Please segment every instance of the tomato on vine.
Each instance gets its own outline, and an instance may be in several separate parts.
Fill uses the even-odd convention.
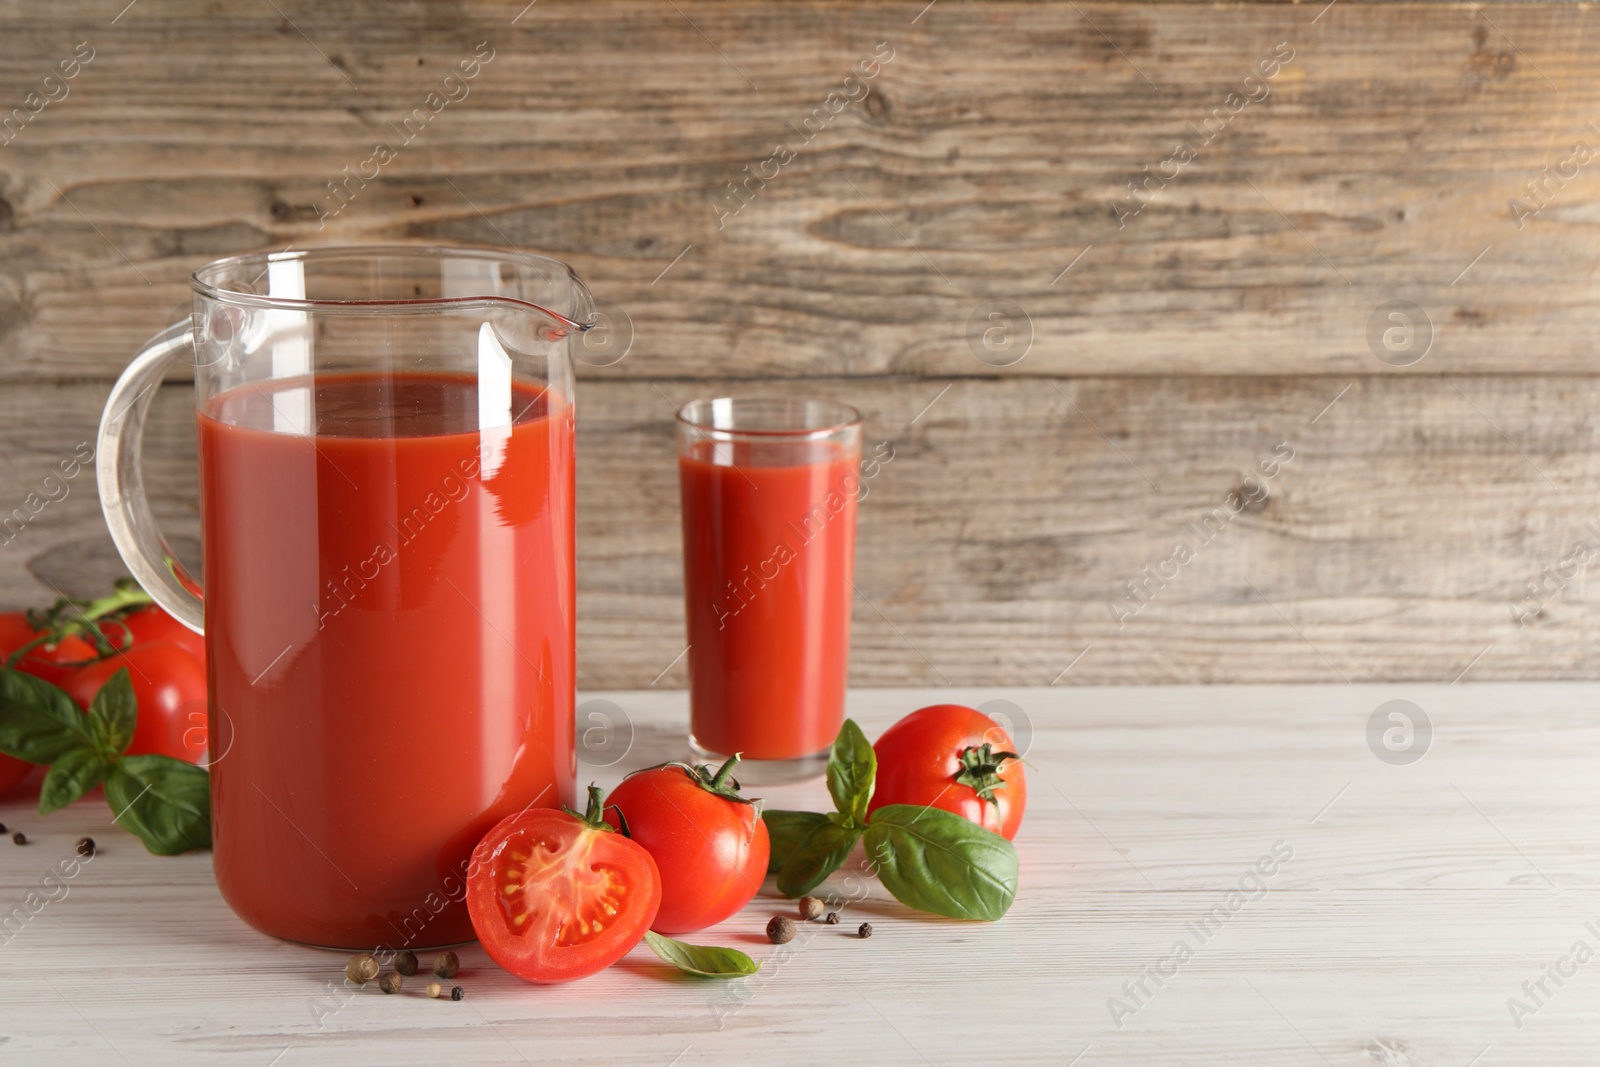
[[[175,644],[189,652],[203,668],[205,664],[204,636],[190,629],[157,605],[151,604],[128,613],[114,623],[107,624],[105,628],[118,648],[163,642]]]
[[[76,670],[61,686],[80,708],[87,709],[103,685],[120,669],[128,668],[138,711],[134,735],[126,754],[156,754],[199,764],[206,748],[206,680],[204,667],[184,648],[170,641],[136,645]]]
[[[53,635],[49,629],[40,627],[32,612],[13,611],[0,614],[0,662],[58,686],[79,667],[96,659],[99,654],[94,644],[75,633]]]

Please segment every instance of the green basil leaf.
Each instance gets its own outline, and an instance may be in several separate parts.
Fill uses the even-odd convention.
[[[121,757],[106,780],[105,791],[117,824],[139,836],[149,851],[159,855],[173,855],[193,849],[209,847],[211,843],[209,774],[202,768],[169,757],[151,754]]]
[[[39,810],[41,815],[48,814],[72,802],[102,782],[112,765],[110,760],[93,748],[85,746],[72,749],[62,754],[50,768],[41,785]]]
[[[917,805],[893,804],[876,809],[866,833],[866,849],[882,883],[900,902],[917,909],[959,919],[996,920],[1005,914],[1015,898],[1018,882],[1018,856],[1008,840],[955,814],[936,808]]]
[[[852,720],[846,719],[832,747],[826,770],[828,788],[837,810],[857,825],[865,825],[868,805],[872,796],[877,763],[874,750],[859,726]]]
[[[16,670],[0,668],[0,751],[19,759],[38,764],[52,764],[68,751],[93,744],[84,715],[62,690],[40,679]]]
[[[788,858],[778,873],[777,888],[791,899],[808,893],[842,865],[863,833],[859,827],[842,827],[826,820],[814,829]]]
[[[137,706],[128,670],[125,666],[114,673],[102,686],[93,698],[89,710],[89,720],[91,733],[105,755],[114,758],[122,754],[131,742],[136,722]]]
[[[802,844],[807,836],[819,826],[829,821],[827,816],[817,812],[780,810],[763,811],[762,817],[768,829],[770,844],[768,873],[773,873],[781,869],[785,862]]]
[[[698,946],[670,938],[647,930],[643,939],[658,957],[685,972],[699,976],[724,979],[742,977],[756,973],[761,965],[745,953],[736,949],[712,946]]]

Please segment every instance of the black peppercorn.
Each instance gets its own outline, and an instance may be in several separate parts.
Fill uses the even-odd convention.
[[[18,831],[11,836],[15,845],[26,845],[28,840],[25,833]]]
[[[868,938],[872,935],[872,927],[870,923],[862,923],[858,930],[858,936],[863,939]]]
[[[407,950],[403,950],[395,954],[393,964],[395,971],[404,976],[409,976],[415,974],[419,965],[418,960],[414,952]]]
[[[459,969],[459,959],[456,953],[452,951],[446,951],[440,953],[435,957],[432,970],[435,975],[447,979],[455,977]]]
[[[86,837],[82,837],[76,844],[76,851],[79,856],[88,857],[95,855],[96,851],[96,844],[92,838]]]
[[[839,917],[837,912],[832,912],[828,912],[824,921],[829,925],[835,925],[839,923]]]
[[[379,980],[379,988],[386,994],[393,994],[401,991],[403,983],[402,975],[391,971],[382,975]]]
[[[369,953],[358,953],[350,957],[346,964],[345,971],[347,978],[359,986],[378,977],[379,971],[379,965],[375,957]]]
[[[770,941],[775,944],[783,944],[792,940],[795,935],[795,923],[786,916],[774,916],[767,925],[766,933]]]
[[[464,999],[465,993],[463,987],[458,985],[452,987],[450,995],[452,1001],[460,1001]]]

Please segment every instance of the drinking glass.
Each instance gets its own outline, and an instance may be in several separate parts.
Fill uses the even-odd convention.
[[[813,776],[825,768],[828,751],[842,723],[848,664],[857,501],[860,493],[861,416],[854,408],[827,400],[725,397],[691,401],[677,416],[693,752],[710,761],[741,753],[740,779],[765,784]]]

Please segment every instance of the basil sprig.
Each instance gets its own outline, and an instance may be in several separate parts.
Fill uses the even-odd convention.
[[[762,818],[768,829],[770,844],[768,873],[777,873],[783,866],[785,859],[796,851],[813,831],[830,820],[828,816],[819,812],[767,809],[762,814]]]
[[[40,792],[40,814],[49,814],[103,783],[117,823],[137,835],[152,854],[171,855],[211,845],[209,773],[204,769],[163,755],[127,755],[137,720],[137,704],[126,667],[106,681],[84,715],[62,689],[17,670],[0,668],[0,752],[28,762],[50,766]]]
[[[1018,883],[1018,857],[1010,841],[958,815],[932,806],[890,804],[868,815],[877,769],[875,752],[854,720],[846,720],[831,750],[825,778],[836,810],[830,813],[772,810],[764,813],[771,843],[769,870],[777,871],[778,890],[793,898],[809,893],[845,862],[864,835],[868,867],[896,899],[910,907],[952,918],[991,921],[1002,917],[1014,901]],[[958,777],[955,784],[969,785]]]
[[[807,812],[770,811],[765,814],[772,843],[770,863],[777,864],[779,890],[792,898],[807,894],[845,862],[866,829],[866,812],[873,792],[876,769],[876,754],[858,725],[852,720],[846,720],[832,746],[826,770],[827,785],[837,811],[827,815]],[[773,825],[779,826],[782,840],[774,836]]]
[[[715,946],[697,946],[661,935],[653,931],[646,931],[644,941],[658,957],[687,973],[703,977],[726,979],[748,976],[757,972],[761,964],[740,950]]]

